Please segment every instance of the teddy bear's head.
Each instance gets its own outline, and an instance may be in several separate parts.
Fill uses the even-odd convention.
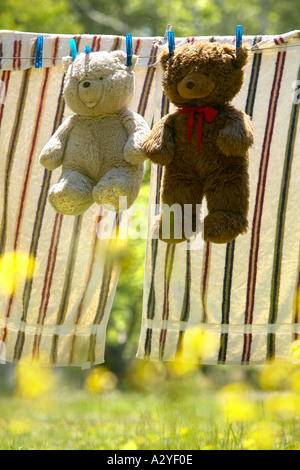
[[[126,61],[126,53],[120,50],[109,53],[105,52],[80,53],[72,63],[72,57],[67,57],[63,58],[63,66],[66,73],[64,84],[64,97],[67,104],[73,112],[81,116],[88,117],[96,117],[108,114],[115,114],[128,107],[133,98],[134,92],[134,70],[137,59],[136,55],[132,57],[132,66],[127,68]]]
[[[197,42],[192,44],[188,43],[176,49],[173,56],[169,58],[169,52],[165,50],[160,57],[160,62],[164,71],[163,80],[163,85],[164,91],[172,103],[178,107],[195,106],[217,106],[231,101],[241,88],[243,83],[244,75],[243,68],[247,63],[248,50],[246,46],[242,46],[236,51],[234,47],[215,43],[203,43]]]

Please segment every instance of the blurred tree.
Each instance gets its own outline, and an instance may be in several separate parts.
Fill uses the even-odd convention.
[[[69,33],[76,34],[84,31],[84,26],[78,19],[80,15],[73,11],[72,4],[69,0],[45,0],[41,1],[37,0],[1,0],[0,15],[0,28],[3,29],[25,31],[44,33]]]
[[[299,4],[298,0],[290,0],[286,3],[279,0],[266,0],[262,2],[258,0],[207,0],[172,0],[171,4],[157,0],[149,0],[145,2],[141,0],[112,0],[108,2],[104,0],[69,0],[74,10],[80,15],[80,19],[84,26],[86,33],[117,34],[123,35],[129,32],[136,36],[150,36],[155,35],[162,36],[168,23],[171,23],[177,36],[203,35],[235,35],[235,24],[243,24],[245,34],[273,34],[285,32],[299,27],[296,14]]]
[[[172,0],[172,4],[158,0],[110,0],[46,0],[42,2],[35,0],[28,1],[22,0],[1,0],[0,19],[1,29],[13,29],[25,31],[57,33],[83,33],[116,34],[123,35],[130,32],[135,36],[163,36],[168,23],[172,24],[176,36],[207,35],[235,35],[235,24],[243,24],[245,34],[276,34],[299,28],[297,15],[299,4],[299,0],[290,0],[286,3],[279,0],[266,0],[262,2],[258,0],[212,0]]]

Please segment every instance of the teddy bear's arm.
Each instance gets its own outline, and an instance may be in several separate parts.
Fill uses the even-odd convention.
[[[143,148],[146,153],[147,157],[154,163],[162,165],[168,165],[172,160],[174,156],[175,150],[175,144],[173,136],[173,115],[167,115],[159,121],[153,128],[149,136],[147,136],[143,143]]]
[[[49,170],[53,170],[57,168],[62,164],[65,150],[69,135],[73,127],[73,121],[72,116],[66,119],[57,130],[50,139],[44,147],[41,152],[39,159],[40,164]]]
[[[249,116],[243,112],[233,109],[231,109],[227,116],[225,127],[220,130],[217,141],[217,144],[220,150],[227,156],[243,156],[254,141],[254,136],[252,124]]]
[[[150,130],[148,125],[142,116],[136,113],[127,110],[122,113],[122,121],[128,135],[128,140],[124,148],[124,156],[125,160],[134,165],[137,165],[145,161],[146,157],[145,153],[142,147],[142,143],[145,137],[149,134]]]

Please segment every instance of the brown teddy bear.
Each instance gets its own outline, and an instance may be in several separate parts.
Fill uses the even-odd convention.
[[[167,51],[162,53],[160,60],[164,73],[163,78],[163,88],[166,95],[179,110],[166,116],[155,125],[150,134],[143,142],[144,151],[150,160],[164,167],[161,192],[161,209],[154,230],[158,230],[160,239],[170,243],[176,243],[189,239],[184,228],[184,216],[179,222],[181,235],[177,235],[178,218],[169,210],[163,210],[175,204],[183,209],[184,205],[190,205],[192,218],[192,231],[195,231],[197,224],[197,210],[205,194],[209,214],[204,219],[204,240],[216,243],[227,243],[247,230],[248,223],[247,218],[249,203],[248,149],[253,143],[253,129],[249,116],[229,104],[242,87],[244,76],[243,68],[247,61],[248,51],[246,46],[242,46],[236,51],[234,47],[215,43],[187,43],[177,49],[170,58]],[[169,235],[165,236],[164,228],[170,223]]]

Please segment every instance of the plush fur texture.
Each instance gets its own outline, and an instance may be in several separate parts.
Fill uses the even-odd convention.
[[[210,106],[219,111],[210,123],[204,117],[200,152],[197,151],[198,134],[197,129],[197,113],[190,143],[188,143],[188,113],[181,114],[177,111],[164,117],[154,127],[143,143],[143,147],[149,159],[153,162],[164,166],[161,195],[161,203],[170,206],[177,203],[182,207],[186,204],[192,204],[192,231],[196,229],[196,205],[201,204],[204,194],[207,200],[208,214],[204,221],[204,240],[216,243],[226,243],[247,230],[248,223],[247,218],[249,203],[248,150],[253,142],[253,128],[249,117],[243,112],[236,109],[230,102],[242,87],[244,75],[243,69],[247,60],[248,50],[244,45],[236,52],[233,47],[214,43],[189,43],[178,48],[172,57],[166,51],[161,55],[160,62],[164,70],[163,81],[164,92],[173,104],[180,108]],[[188,238],[184,233],[183,218],[181,227],[182,237],[176,237],[176,216],[171,219],[170,236],[165,237],[162,230],[164,219],[164,208],[152,228],[158,231],[161,239],[170,243],[180,242]],[[170,219],[170,210],[165,216]]]
[[[73,63],[70,57],[62,59],[66,73],[64,85],[64,99],[74,114],[64,121],[43,149],[39,158],[40,163],[51,171],[62,165],[62,174],[58,182],[50,188],[49,197],[50,202],[57,212],[69,215],[78,215],[84,212],[94,203],[114,206],[115,211],[119,211],[119,196],[126,196],[128,208],[132,205],[138,194],[143,177],[145,154],[141,146],[143,140],[149,132],[148,124],[141,116],[127,109],[134,95],[134,69],[137,57],[133,57],[131,68],[126,67],[126,54],[121,51],[110,52],[80,53]]]

